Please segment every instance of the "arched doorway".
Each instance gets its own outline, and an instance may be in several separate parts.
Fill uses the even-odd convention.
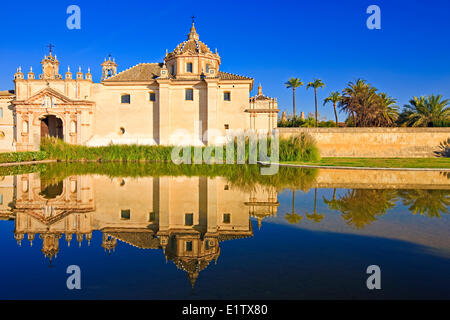
[[[62,120],[53,115],[46,115],[41,121],[41,140],[45,137],[55,137],[60,139],[64,139],[63,130],[63,124]]]

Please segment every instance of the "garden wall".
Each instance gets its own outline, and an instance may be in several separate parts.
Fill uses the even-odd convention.
[[[312,136],[317,142],[322,157],[402,157],[406,158],[411,157],[434,157],[434,151],[439,150],[439,144],[450,137],[450,128],[278,128],[280,133],[280,137],[288,137],[297,134],[306,133]]]

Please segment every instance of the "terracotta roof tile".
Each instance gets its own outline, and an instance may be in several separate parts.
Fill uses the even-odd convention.
[[[151,81],[155,79],[160,76],[160,70],[163,64],[161,63],[141,63],[121,72],[116,75],[104,80],[104,82],[123,81]]]
[[[14,90],[3,90],[5,91],[0,91],[0,96],[14,96],[15,94]]]
[[[220,72],[219,70],[218,75],[221,80],[253,80],[252,78],[239,75],[237,75],[221,71]]]

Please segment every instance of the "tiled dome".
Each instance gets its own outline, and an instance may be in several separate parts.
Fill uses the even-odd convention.
[[[209,49],[207,45],[200,41],[199,40],[199,36],[195,28],[194,23],[193,23],[189,34],[187,40],[179,44],[174,50],[174,51],[169,54],[169,56],[174,55],[176,55],[186,53],[192,53],[194,54],[199,53],[206,54],[208,53],[213,54],[213,52]]]

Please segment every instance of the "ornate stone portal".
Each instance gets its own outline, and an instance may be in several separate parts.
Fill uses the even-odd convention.
[[[62,139],[67,143],[82,144],[92,135],[92,125],[95,102],[87,100],[88,95],[82,98],[81,93],[87,92],[86,87],[92,83],[87,74],[85,79],[77,73],[77,79],[72,79],[69,70],[64,81],[59,73],[59,61],[50,53],[41,61],[43,72],[38,79],[34,79],[34,75],[30,69],[27,80],[23,79],[20,69],[15,75],[16,91],[16,99],[12,101],[14,115],[16,119],[16,151],[23,151],[37,150],[42,139],[47,136]]]

